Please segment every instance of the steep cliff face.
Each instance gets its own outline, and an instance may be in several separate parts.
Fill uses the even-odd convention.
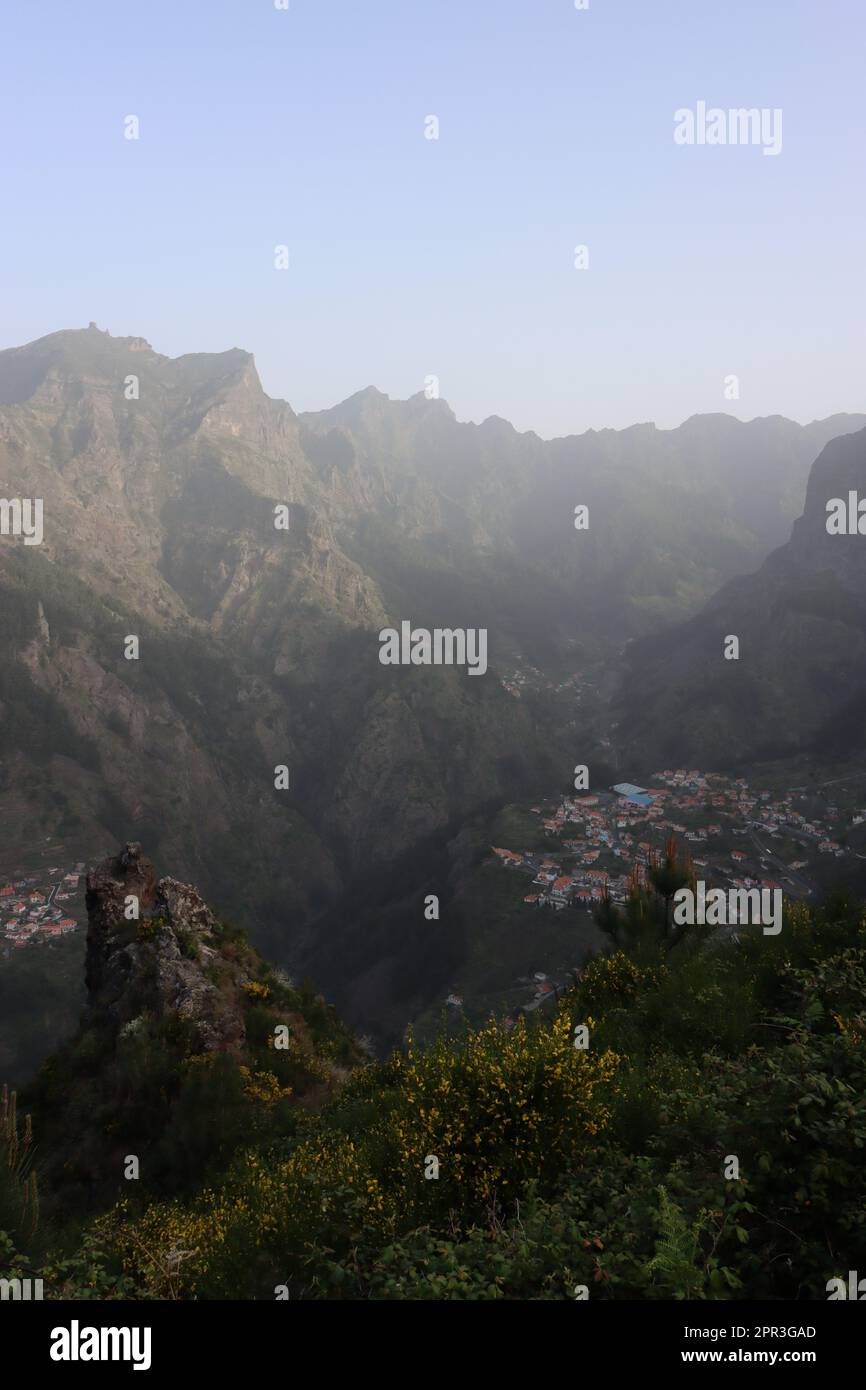
[[[378,663],[378,631],[390,621],[421,620],[411,557],[385,596],[374,566],[347,554],[354,527],[381,502],[381,489],[368,467],[345,471],[312,448],[289,405],[264,396],[251,355],[241,351],[165,359],[140,339],[114,339],[94,329],[59,334],[0,355],[0,476],[5,494],[43,499],[44,543],[31,548],[9,537],[0,542],[0,584],[9,658],[0,674],[0,810],[21,821],[24,836],[73,833],[85,843],[141,838],[261,932],[287,956],[297,925],[338,896],[354,872],[392,859],[480,803],[512,792],[501,756],[517,747],[524,777],[545,761],[530,715],[500,689],[495,674],[467,698],[465,671],[387,672]],[[367,816],[371,783],[389,790],[381,819]],[[291,786],[278,796],[273,785],[277,766],[289,768]],[[459,742],[466,756],[445,773],[446,750]],[[454,621],[469,626],[458,577]],[[289,506],[289,530],[275,527],[275,507]],[[140,640],[137,660],[124,658],[129,634]],[[473,713],[470,738],[461,727],[468,698]]]
[[[167,359],[136,339],[116,339],[94,329],[56,333],[27,347],[0,354],[0,472],[7,495],[43,498],[46,523],[41,552],[61,569],[83,578],[102,599],[132,604],[136,616],[159,623],[187,623],[191,617],[209,617],[228,592],[236,597],[250,587],[250,574],[289,559],[307,561],[310,592],[321,577],[315,559],[323,536],[330,556],[330,580],[323,592],[333,599],[341,569],[358,576],[328,532],[321,485],[300,444],[296,417],[287,404],[269,400],[262,390],[251,354],[239,350]],[[293,503],[320,516],[291,530],[290,557],[274,527],[272,502]],[[179,569],[178,552],[186,552]]]
[[[159,874],[138,843],[132,842],[96,866],[87,875],[86,1005],[77,1034],[57,1047],[30,1087],[28,1102],[38,1114],[44,1146],[42,1161],[59,1192],[74,1206],[105,1205],[132,1194],[183,1191],[226,1163],[255,1136],[266,1144],[293,1132],[301,1116],[334,1093],[366,1055],[323,998],[271,967],[238,930],[225,923],[191,885]]]
[[[87,877],[88,926],[86,972],[89,1018],[109,1021],[113,1028],[135,1027],[146,1013],[158,1019],[174,1015],[192,1024],[198,1035],[198,1046],[203,1053],[241,1047],[245,1040],[242,989],[252,979],[241,966],[220,970],[219,989],[207,975],[220,961],[216,919],[194,888],[171,878],[157,879],[153,864],[142,856],[139,844],[129,842],[119,855],[100,864]]]
[[[813,763],[862,756],[864,749],[862,713],[866,696],[866,534],[832,534],[828,529],[828,503],[839,498],[847,509],[849,492],[866,499],[866,430],[829,442],[811,472],[803,515],[796,521],[790,541],[771,555],[756,574],[738,579],[722,589],[697,618],[648,641],[632,644],[619,712],[620,726],[634,759],[647,771],[673,757],[703,766],[731,767],[761,759],[808,753]],[[724,659],[725,640],[733,635],[739,639],[739,659]]]

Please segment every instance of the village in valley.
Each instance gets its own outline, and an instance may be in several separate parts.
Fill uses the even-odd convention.
[[[23,1085],[36,1071],[60,1039],[73,1036],[85,1001],[86,901],[86,871],[90,847],[83,839],[20,833],[18,839],[0,847],[0,1077],[14,1087]]]
[[[852,845],[866,850],[866,809],[861,809],[864,779],[852,790],[832,783],[771,790],[754,788],[747,778],[680,768],[664,770],[647,779],[646,787],[623,781],[601,791],[563,795],[524,808],[512,807],[498,820],[488,865],[514,883],[514,890],[502,899],[501,920],[515,945],[510,959],[532,960],[541,969],[515,971],[507,983],[501,970],[495,991],[484,988],[480,969],[456,986],[444,1001],[450,1012],[471,1014],[502,1006],[511,1014],[505,1025],[556,997],[579,975],[582,962],[603,945],[592,914],[605,895],[615,904],[625,903],[635,879],[640,883],[652,858],[662,856],[669,839],[688,852],[697,877],[713,887],[781,890],[786,899],[815,899],[845,861],[866,860]],[[492,882],[488,881],[486,902],[496,911]],[[553,921],[561,918],[563,931],[554,931]]]
[[[559,909],[573,903],[591,906],[607,894],[617,904],[626,901],[633,873],[640,875],[653,854],[660,855],[671,836],[684,844],[697,871],[720,886],[779,889],[791,898],[810,897],[815,887],[807,871],[814,856],[842,857],[849,852],[837,837],[842,829],[840,807],[826,803],[818,815],[814,808],[814,795],[800,790],[781,795],[751,790],[746,779],[681,769],[656,773],[647,788],[624,782],[597,794],[565,796],[557,803],[532,806],[530,814],[537,817],[550,845],[549,851],[492,846],[503,866],[531,875],[531,885],[523,900],[528,906]],[[866,822],[866,811],[853,815],[853,825]]]
[[[809,870],[816,855],[842,858],[852,852],[839,839],[844,830],[841,809],[827,801],[817,813],[814,794],[801,787],[776,796],[767,791],[752,791],[744,777],[732,778],[696,770],[666,769],[652,778],[648,788],[623,782],[595,795],[564,796],[558,803],[531,807],[549,841],[549,851],[491,847],[503,866],[531,875],[531,886],[523,900],[529,907],[561,909],[573,902],[591,906],[606,894],[615,902],[626,902],[632,872],[640,872],[654,853],[659,856],[672,836],[685,844],[695,868],[724,888],[780,888],[791,898],[809,897],[816,888]],[[851,825],[866,824],[866,809],[844,818]]]
[[[0,959],[9,958],[13,951],[36,947],[78,931],[84,918],[83,907],[83,888],[84,862],[77,861],[71,864],[61,863],[28,865],[0,880]]]

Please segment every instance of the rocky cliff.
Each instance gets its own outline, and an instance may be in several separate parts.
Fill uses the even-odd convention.
[[[816,461],[809,480],[805,506],[788,543],[774,552],[756,574],[739,578],[723,588],[697,617],[654,638],[633,644],[617,712],[633,766],[647,773],[674,758],[700,767],[736,768],[760,760],[807,754],[813,771],[824,763],[862,758],[865,750],[862,716],[866,695],[866,535],[828,532],[828,502],[854,494],[866,499],[866,430],[830,441]],[[725,643],[730,636],[739,639],[739,657],[725,660]]]
[[[29,1090],[28,1103],[39,1116],[44,1143],[43,1162],[57,1188],[79,1206],[92,1199],[100,1203],[197,1184],[213,1165],[223,1165],[254,1137],[270,1143],[295,1130],[303,1114],[319,1106],[367,1056],[322,996],[275,969],[247,942],[244,933],[222,921],[191,885],[158,874],[138,843],[131,843],[92,869],[87,877],[86,1005],[77,1034],[56,1047]]]
[[[241,1047],[245,1040],[242,988],[252,979],[240,966],[221,970],[219,988],[207,974],[220,960],[217,920],[194,888],[169,877],[158,879],[153,864],[142,855],[139,844],[130,843],[115,857],[104,861],[87,875],[88,924],[86,970],[89,1018],[108,1020],[113,1028],[136,1027],[145,1012],[158,1018],[174,1015],[193,1024],[198,1034],[198,1045],[203,1053]]]
[[[44,504],[44,541],[31,548],[9,536],[0,539],[0,596],[8,657],[0,671],[0,812],[20,826],[23,840],[58,834],[88,845],[138,838],[258,931],[271,950],[290,958],[297,929],[340,896],[357,872],[387,865],[474,808],[512,793],[514,781],[540,775],[546,752],[528,712],[503,691],[492,672],[480,691],[457,669],[388,672],[378,664],[378,630],[389,621],[435,619],[412,562],[387,581],[351,554],[354,533],[382,502],[382,485],[375,469],[343,470],[309,440],[290,407],[263,394],[251,355],[241,351],[167,359],[139,339],[117,339],[90,327],[0,354],[0,479],[4,496],[39,496]],[[471,626],[458,575],[451,620]],[[280,795],[273,786],[277,766],[289,768],[290,786]],[[278,505],[289,506],[289,530],[274,527]],[[136,658],[124,655],[129,634],[139,638]],[[373,793],[379,813],[366,814]]]

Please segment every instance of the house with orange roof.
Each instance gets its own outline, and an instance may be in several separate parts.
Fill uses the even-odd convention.
[[[561,876],[556,878],[550,888],[551,895],[555,898],[561,901],[567,901],[571,894],[573,886],[571,878],[566,876]]]

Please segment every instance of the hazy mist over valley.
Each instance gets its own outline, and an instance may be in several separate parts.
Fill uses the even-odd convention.
[[[101,1],[10,19],[9,94],[23,131],[9,164],[0,398],[0,1300],[57,1305],[49,1358],[167,1365],[163,1302],[578,1300],[590,1340],[633,1326],[676,1362],[691,1339],[721,1341],[724,1360],[833,1359],[816,1304],[866,1296],[866,734],[866,396],[862,382],[862,195],[849,182],[864,136],[854,55],[863,17],[847,2],[688,13],[676,4],[439,5],[428,18],[388,0],[366,7],[282,3],[155,6],[134,19]],[[110,1344],[116,1302],[141,1304]],[[62,206],[62,252],[47,251]]]

